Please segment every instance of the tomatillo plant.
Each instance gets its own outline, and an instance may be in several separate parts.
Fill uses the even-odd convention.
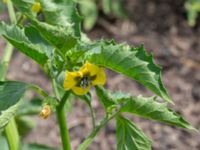
[[[167,103],[173,103],[164,86],[161,79],[161,68],[154,63],[152,55],[148,54],[143,45],[136,47],[132,47],[124,43],[119,44],[112,40],[102,40],[92,41],[80,30],[81,19],[76,8],[76,2],[69,0],[61,0],[57,1],[49,0],[8,0],[7,2],[10,18],[13,21],[9,24],[2,21],[0,23],[0,34],[8,43],[8,48],[5,49],[5,56],[2,60],[0,66],[1,71],[0,76],[0,130],[5,130],[5,134],[10,150],[19,150],[23,149],[28,150],[31,146],[23,146],[20,142],[17,132],[16,125],[12,123],[14,117],[24,101],[23,96],[27,90],[32,90],[40,94],[44,102],[40,106],[42,107],[38,113],[41,118],[47,119],[52,113],[56,113],[62,141],[62,150],[71,150],[69,134],[67,124],[65,106],[71,94],[85,101],[89,107],[91,113],[93,128],[91,132],[79,146],[77,150],[83,150],[87,149],[99,132],[110,120],[115,119],[116,123],[117,149],[122,150],[127,149],[131,150],[136,149],[142,149],[147,150],[151,149],[151,141],[131,120],[124,116],[125,112],[142,117],[186,129],[195,130],[186,120],[174,111],[168,108]],[[12,45],[25,55],[39,64],[52,83],[53,90],[53,94],[49,94],[36,85],[31,84],[18,81],[12,81],[4,80],[11,54]],[[120,92],[109,92],[104,86],[106,82],[106,78],[105,69],[110,69],[139,82],[158,96],[164,100],[163,102],[157,101],[155,96],[151,97],[133,96]],[[92,99],[90,89],[93,85],[96,93],[105,111],[105,115],[100,122],[96,122],[94,111],[91,103]],[[14,11],[12,3],[19,16],[16,20]]]

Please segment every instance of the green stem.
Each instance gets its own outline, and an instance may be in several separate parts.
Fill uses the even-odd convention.
[[[13,52],[13,46],[8,42],[7,41],[7,45],[4,51],[4,55],[2,59],[2,64],[4,65],[3,69],[4,67],[4,72],[0,79],[0,80],[4,80],[6,76],[8,68],[9,63]],[[16,22],[16,18],[13,6],[11,1],[9,0],[7,2],[7,6],[10,19],[11,23],[16,24],[17,20]]]
[[[58,106],[59,109],[64,109],[64,106],[70,94],[70,92],[68,91],[66,91],[63,96]]]
[[[13,46],[9,43],[7,43],[7,45],[4,51],[5,51],[4,56],[3,54],[2,62],[4,62],[8,64],[10,61],[12,54],[13,50]]]
[[[95,118],[95,114],[93,109],[90,103],[88,105],[90,110],[92,121],[93,129],[95,129],[96,125]]]
[[[32,85],[28,88],[32,90],[33,90],[39,94],[45,97],[48,97],[49,96],[44,90],[37,86],[33,85]]]
[[[6,125],[5,131],[7,139],[9,145],[9,149],[12,150],[19,150],[20,140],[18,134],[18,132],[16,124],[14,118],[12,118],[7,126]]]
[[[19,134],[17,128],[16,123],[13,117],[8,124],[5,129],[5,133],[10,150],[19,150],[20,142]],[[4,72],[2,78],[1,76],[1,80],[3,80],[5,79],[8,68],[9,63],[13,52],[13,46],[9,43],[7,41],[7,45],[5,49],[4,55],[2,60],[2,64],[4,64]],[[8,0],[7,4],[9,16],[10,16],[11,23],[15,24],[16,23],[16,19],[14,9],[11,1],[9,0]]]
[[[64,107],[70,93],[70,92],[66,91],[68,92],[65,92],[65,93],[60,101],[59,105],[56,107],[56,111],[58,123],[59,124],[60,132],[63,148],[63,150],[71,150],[71,146],[70,141],[69,133],[67,125],[66,117],[65,112],[66,114],[65,108],[66,107]],[[54,79],[52,82],[53,83],[53,87],[55,95],[57,98],[61,98],[60,97],[57,87],[56,82]]]
[[[7,2],[7,6],[10,19],[11,23],[16,24],[17,23],[17,19],[16,18],[15,13],[12,2],[10,1],[12,0],[8,0]]]
[[[96,127],[86,139],[79,145],[78,150],[86,150],[87,148],[92,142],[101,129],[104,128],[107,123],[117,115],[118,115],[119,111],[116,112],[112,114],[107,117],[104,117],[100,122],[98,126],[96,126]]]
[[[70,141],[69,133],[68,132],[68,128],[66,122],[65,115],[65,111],[66,110],[57,108],[56,110],[58,123],[59,123],[60,132],[62,141],[63,149],[64,150],[71,150]]]
[[[11,57],[13,52],[13,46],[9,43],[7,43],[7,45],[4,51],[4,56],[3,54],[2,62],[1,62],[3,66],[3,70],[1,76],[0,77],[0,81],[3,81],[5,79],[8,69],[8,67],[10,60]]]

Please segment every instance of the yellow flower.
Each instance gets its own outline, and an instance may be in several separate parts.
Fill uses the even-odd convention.
[[[101,68],[95,65],[88,62],[86,62],[80,70],[75,72],[67,72],[64,81],[64,89],[67,90],[72,90],[75,94],[79,95],[83,95],[87,93],[90,90],[91,86],[98,85],[104,85],[106,81],[106,75],[103,68]]]
[[[42,110],[39,115],[41,118],[46,119],[48,118],[51,113],[51,109],[49,105],[45,104],[47,105],[44,105]]]
[[[41,6],[40,2],[38,2],[36,1],[32,6],[32,11],[36,13],[37,13],[41,10]]]

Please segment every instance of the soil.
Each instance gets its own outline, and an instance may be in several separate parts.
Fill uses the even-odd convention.
[[[119,42],[126,42],[131,45],[137,46],[143,43],[148,51],[154,53],[155,61],[163,67],[162,76],[165,84],[176,105],[171,107],[186,118],[191,124],[199,130],[200,128],[200,42],[200,21],[197,21],[197,25],[193,28],[189,27],[186,20],[186,14],[184,8],[184,0],[153,0],[149,1],[143,0],[125,0],[125,4],[128,14],[128,19],[124,20],[116,19],[112,17],[107,17],[101,15],[94,29],[87,33],[91,39],[99,39],[101,38],[114,39]],[[200,150],[200,134],[177,128],[151,121],[135,117],[129,116],[148,136],[152,138],[154,150]],[[25,81],[37,84],[51,93],[50,82],[41,70],[35,63],[16,51],[13,56],[9,70],[8,79]],[[73,150],[75,149],[89,132],[92,127],[89,111],[85,104],[81,101],[76,100],[73,109],[70,113],[68,119],[69,127]],[[24,138],[24,142],[32,143],[47,144],[53,147],[59,147],[61,144],[58,127],[54,115],[47,120],[42,120],[36,116],[34,118],[38,125]],[[107,86],[111,91],[119,90],[136,95],[141,94],[145,96],[150,96],[153,94],[136,82],[126,78],[107,69],[108,81]],[[112,150],[116,149],[115,129],[115,122],[111,121],[98,135],[88,150]],[[103,110],[93,92],[94,98],[92,104],[95,109],[96,113],[98,119],[103,116]],[[4,43],[0,42],[0,55],[2,55],[2,48]]]

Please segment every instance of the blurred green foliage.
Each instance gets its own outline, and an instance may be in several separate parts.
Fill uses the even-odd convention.
[[[83,26],[86,30],[90,30],[93,28],[97,21],[99,12],[101,9],[105,15],[111,15],[118,18],[122,18],[123,19],[127,17],[125,8],[124,1],[122,0],[79,0],[79,8],[80,12],[84,19],[83,20]]]
[[[194,25],[195,27],[197,16],[198,18],[198,14],[200,11],[200,0],[186,0],[185,3],[185,8],[187,12],[187,16],[188,24],[193,27]]]

